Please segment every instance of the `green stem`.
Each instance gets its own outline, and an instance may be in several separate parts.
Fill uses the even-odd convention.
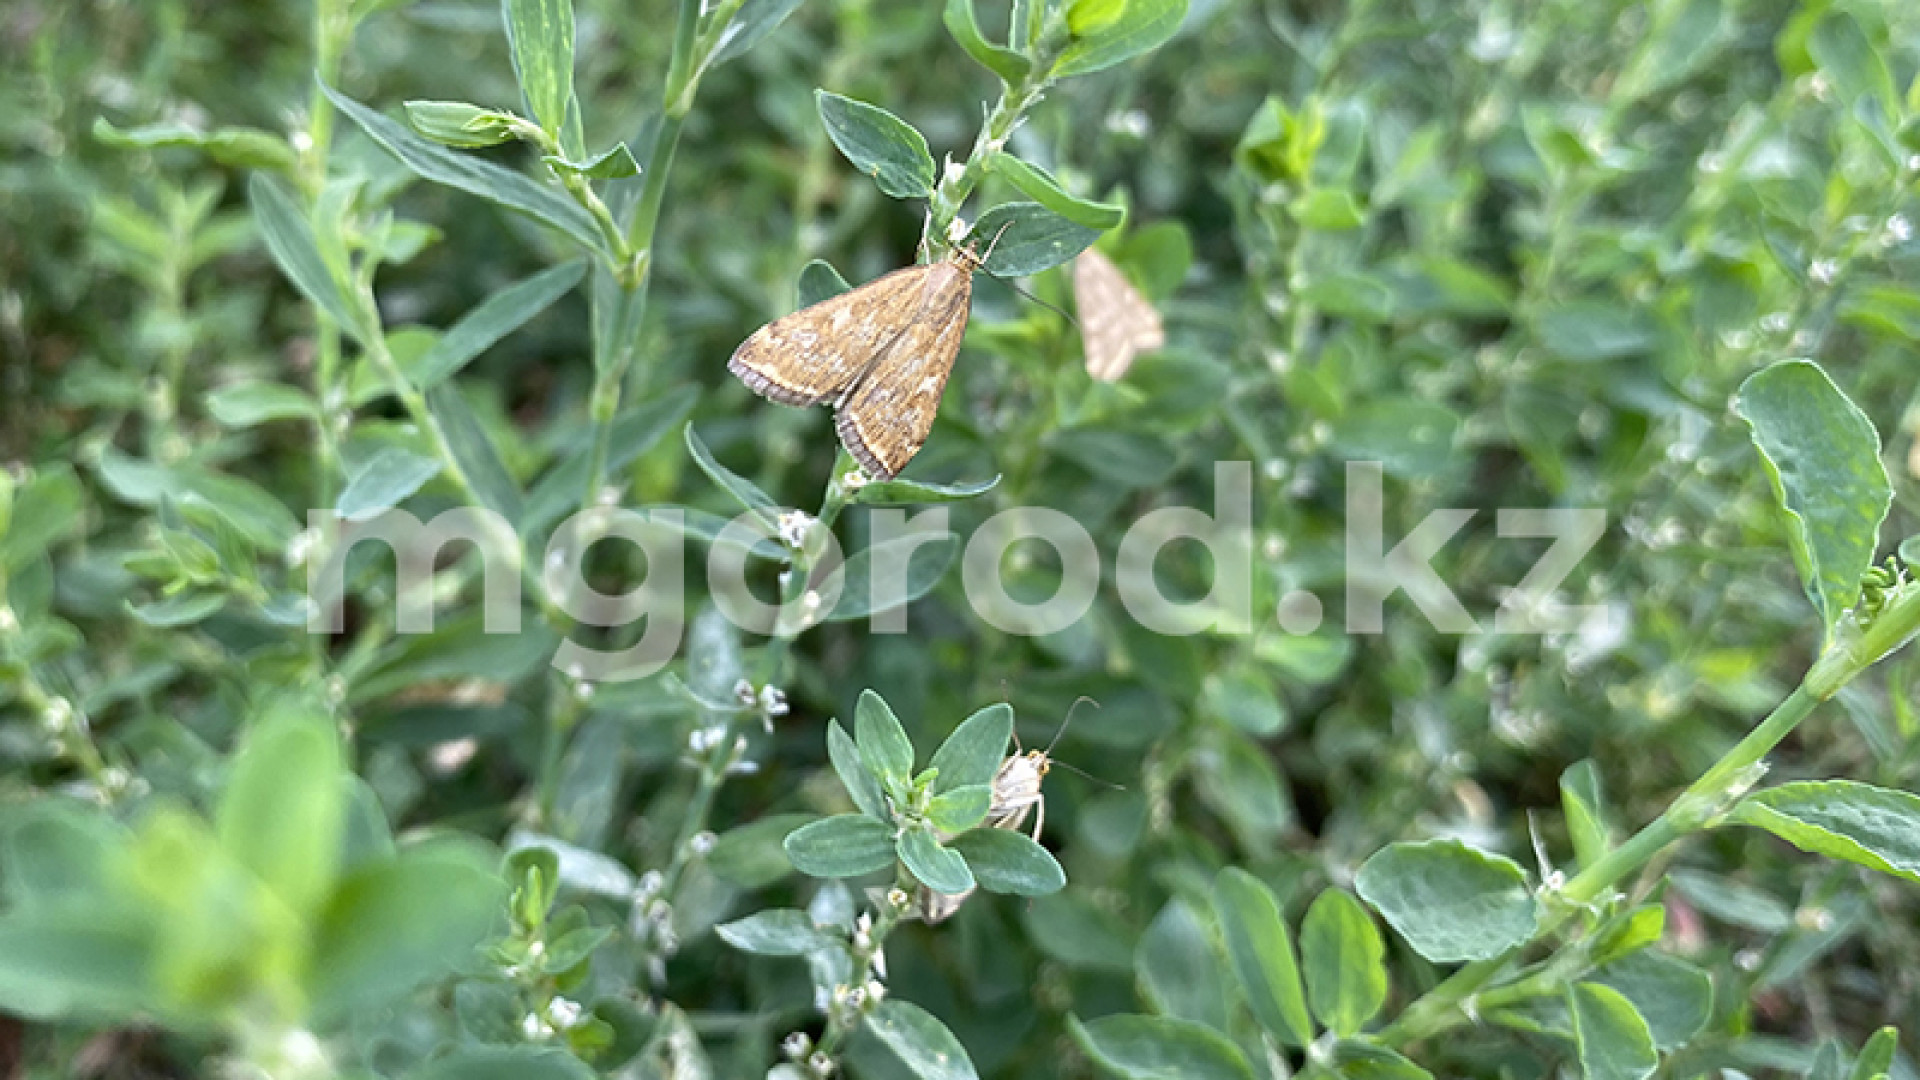
[[[1532,940],[1541,940],[1563,925],[1578,908],[1600,899],[1670,844],[1710,823],[1750,783],[1757,766],[1824,698],[1809,690],[1810,677],[1719,761],[1675,799],[1658,818],[1568,882],[1560,894],[1570,903],[1543,920]],[[1418,1041],[1454,1026],[1469,1015],[1469,1001],[1506,970],[1524,948],[1524,944],[1496,957],[1468,964],[1409,1006],[1396,1021],[1380,1033],[1380,1042],[1396,1046]]]
[[[929,202],[929,235],[922,239],[941,244],[947,244],[949,227],[984,174],[989,161],[1003,146],[1025,114],[1039,99],[1051,82],[1051,71],[1056,57],[1054,48],[1042,44],[1035,47],[1029,72],[1018,84],[1004,86],[1001,95],[983,124],[962,169],[944,174]]]

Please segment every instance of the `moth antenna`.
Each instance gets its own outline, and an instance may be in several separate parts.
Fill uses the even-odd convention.
[[[1028,300],[1046,308],[1061,316],[1077,329],[1081,326],[1073,315],[1008,280],[993,278],[1001,284]]]
[[[1123,791],[1127,790],[1125,786],[1094,775],[1082,769],[1067,762],[1054,760],[1050,762],[1052,766],[1063,768],[1080,776],[1090,781],[1116,791]]]
[[[1073,704],[1046,749],[1046,753],[1050,758],[1052,751],[1069,726],[1078,707],[1084,703],[1093,705],[1096,709],[1100,708],[1099,703],[1090,697],[1082,694]]]

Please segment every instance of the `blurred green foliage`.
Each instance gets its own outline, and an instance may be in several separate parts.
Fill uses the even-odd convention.
[[[12,2],[0,17],[0,883],[0,1077],[804,1077],[828,1065],[862,1076],[1914,1076],[1920,927],[1920,663],[1902,645],[1915,600],[1899,564],[1867,570],[1915,529],[1920,420],[1920,7],[1898,0],[1486,0],[1087,0],[993,4],[387,0]],[[1053,507],[1083,523],[1110,565],[1125,527],[1153,507],[1215,505],[1217,460],[1253,462],[1254,632],[1161,636],[1137,625],[1107,580],[1084,620],[1038,639],[993,630],[967,604],[953,539],[913,562],[910,634],[870,633],[862,594],[821,624],[741,636],[703,605],[666,675],[597,685],[548,667],[561,636],[613,649],[631,638],[572,625],[536,572],[548,534],[581,504],[678,510],[703,546],[739,511],[819,506],[798,535],[745,548],[762,596],[805,586],[825,528],[868,560],[876,506],[943,503],[960,539],[1002,508]],[[939,423],[905,479],[850,487],[827,412],[767,406],[725,373],[725,358],[755,325],[943,248],[958,218],[1045,304],[984,279]],[[401,503],[423,518],[464,503],[501,510],[526,539],[523,632],[485,633],[478,561],[458,549],[434,567],[431,633],[398,633],[391,557],[354,547],[337,634],[307,634],[306,568],[338,539],[307,528],[308,507],[360,517]],[[1440,633],[1405,593],[1388,597],[1382,634],[1335,630],[1371,587],[1345,564],[1350,460],[1382,462],[1388,546],[1442,507],[1477,511],[1431,560],[1480,629]],[[1095,239],[1165,316],[1168,342],[1112,385],[1085,375],[1063,259]],[[1504,633],[1495,620],[1548,541],[1497,526],[1497,509],[1604,508],[1607,527],[1555,596],[1606,613],[1575,633]],[[1060,735],[1046,783],[1045,853],[1009,838],[986,739],[914,773],[965,719],[1004,699],[1024,746],[1047,746],[1080,695],[1097,701]],[[1197,545],[1170,545],[1152,573],[1175,595],[1203,596],[1213,570]],[[569,555],[604,592],[633,586],[640,559],[584,546]],[[1019,548],[1003,569],[1015,597],[1050,594],[1059,559]],[[916,920],[917,892],[979,882],[946,922]],[[1319,631],[1291,634],[1271,614],[1298,592],[1325,607]]]

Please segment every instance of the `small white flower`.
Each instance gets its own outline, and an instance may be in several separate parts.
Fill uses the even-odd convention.
[[[1889,218],[1885,225],[1886,234],[1894,243],[1904,243],[1912,237],[1913,229],[1910,220],[1902,214],[1896,214]]]
[[[547,1009],[547,1017],[555,1028],[562,1030],[570,1029],[578,1024],[583,1014],[582,1005],[563,997],[555,997],[549,1003]]]
[[[806,1032],[796,1031],[787,1035],[783,1040],[781,1045],[783,1054],[790,1059],[797,1060],[806,1056],[812,1048],[812,1042]]]
[[[1809,265],[1808,272],[1809,276],[1814,282],[1824,285],[1832,282],[1838,271],[1838,264],[1835,259],[1817,259]]]
[[[752,683],[743,677],[736,681],[732,689],[733,696],[738,703],[745,707],[752,707],[756,702],[756,695]]]
[[[783,691],[769,684],[761,689],[759,697],[759,704],[763,713],[770,717],[786,716],[790,710],[786,697]]]
[[[72,704],[65,697],[53,697],[46,703],[41,716],[43,727],[50,735],[59,735],[64,733],[73,725],[74,711]]]
[[[537,1041],[546,1039],[554,1033],[551,1025],[543,1018],[536,1013],[529,1013],[523,1018],[522,1027],[524,1036],[528,1039]]]
[[[886,987],[878,980],[870,980],[866,987],[866,995],[869,1001],[877,1004],[885,997]]]
[[[704,857],[712,851],[717,842],[717,835],[711,831],[701,831],[693,836],[689,842],[689,847],[693,854]]]
[[[841,480],[841,486],[849,493],[856,492],[868,484],[869,479],[861,468],[857,467],[844,474]]]
[[[804,547],[818,519],[801,510],[789,510],[780,514],[777,521],[778,532],[781,540],[790,549],[799,550]]]

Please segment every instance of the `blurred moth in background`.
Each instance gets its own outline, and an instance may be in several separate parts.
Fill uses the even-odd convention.
[[[1161,315],[1111,260],[1094,248],[1089,248],[1076,257],[1073,266],[1073,293],[1081,324],[1086,367],[1090,377],[1111,383],[1123,377],[1138,354],[1159,349],[1166,343]]]

